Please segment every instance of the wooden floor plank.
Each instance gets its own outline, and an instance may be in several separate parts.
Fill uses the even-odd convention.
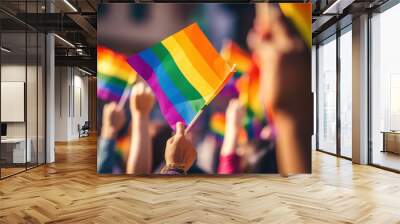
[[[354,165],[350,161],[313,151],[313,175],[301,175],[285,178],[275,175],[246,175],[231,177],[206,177],[196,176],[182,178],[172,177],[164,178],[100,175],[96,174],[96,140],[94,136],[65,144],[56,144],[56,163],[42,166],[0,181],[0,223],[179,223],[400,223],[400,175],[369,166]]]

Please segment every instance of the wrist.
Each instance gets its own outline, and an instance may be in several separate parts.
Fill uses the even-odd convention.
[[[223,143],[221,149],[221,155],[228,155],[232,154],[236,152],[237,144],[237,134],[226,134],[226,136],[224,138]]]
[[[104,139],[108,139],[107,140],[111,139],[115,139],[115,138],[117,134],[113,129],[114,128],[104,128],[104,126],[101,133],[101,137]]]
[[[180,162],[177,160],[167,160],[166,159],[165,164],[169,166],[169,165],[172,166],[182,166],[180,165],[184,166],[185,164],[185,162]]]
[[[161,173],[164,174],[174,173],[181,174],[186,174],[185,166],[184,164],[176,163],[168,163],[162,168]]]
[[[137,111],[138,110],[134,111],[133,112],[133,119],[142,120],[148,120],[149,118],[149,113],[145,112]]]
[[[238,125],[233,125],[228,123],[225,127],[225,136],[229,135],[234,137],[238,135],[239,133],[240,127],[236,126]]]
[[[277,134],[276,141],[277,147],[276,154],[278,162],[278,167],[280,172],[286,175],[291,174],[302,173],[306,173],[311,171],[310,162],[311,155],[311,137],[312,123],[306,124],[296,119],[294,119],[284,116],[276,116],[274,119],[275,126],[277,130]]]

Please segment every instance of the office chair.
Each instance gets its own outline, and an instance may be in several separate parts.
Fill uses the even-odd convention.
[[[80,127],[79,123],[78,126],[79,138],[81,137],[85,137],[89,136],[90,125],[89,121],[85,121],[85,123]]]

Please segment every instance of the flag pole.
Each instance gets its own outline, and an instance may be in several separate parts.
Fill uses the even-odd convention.
[[[131,80],[134,78],[130,78],[132,79],[129,79],[126,85],[123,93],[117,105],[117,108],[121,110],[122,110],[125,104],[129,97],[130,89],[130,83],[134,81]]]
[[[185,130],[185,134],[187,134],[191,129],[202,113],[206,108],[208,105],[207,103],[206,106],[205,104],[199,112],[198,112],[190,123]],[[234,64],[231,68],[227,77],[229,79],[236,70],[236,64]],[[210,102],[220,91],[224,87],[221,87],[219,91],[210,99]],[[227,80],[223,81],[226,82],[226,81]]]
[[[125,88],[123,93],[117,105],[117,108],[121,110],[124,106],[128,98],[130,90],[129,86],[127,85]]]

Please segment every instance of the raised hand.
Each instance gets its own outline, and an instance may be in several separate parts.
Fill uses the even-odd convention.
[[[124,112],[123,109],[119,108],[115,102],[111,102],[111,103],[105,105],[103,109],[103,115],[102,128],[101,137],[104,139],[114,139],[116,136],[119,130],[124,126],[126,121],[126,117]]]
[[[134,86],[131,93],[130,102],[130,108],[132,113],[135,114],[143,115],[148,116],[152,109],[154,104],[154,96],[150,88],[143,83],[141,82]]]
[[[257,6],[257,14],[255,24],[255,33],[253,40],[255,46],[255,54],[259,62],[261,73],[261,85],[260,89],[265,90],[262,96],[268,108],[274,111],[283,111],[298,114],[308,108],[303,105],[311,94],[311,61],[310,52],[306,44],[287,21],[283,14],[272,5],[268,4],[261,4]]]
[[[149,133],[149,115],[154,104],[154,97],[149,87],[142,83],[138,83],[133,87],[130,98],[130,108],[132,115],[132,126],[131,145],[126,167],[126,172],[129,174],[147,174],[151,173],[152,163],[152,154],[153,156],[151,141]]]
[[[245,110],[244,106],[240,103],[238,99],[231,99],[226,110],[226,115],[225,134],[221,150],[221,155],[230,155],[236,152],[239,132],[243,125],[243,121],[245,112]]]
[[[233,130],[239,132],[240,129],[243,125],[243,120],[245,112],[245,108],[244,107],[238,99],[232,99],[231,101],[230,99],[228,106],[226,110],[226,126],[225,131],[227,135],[228,133],[226,132],[229,132]]]
[[[256,17],[252,35],[250,39],[253,46],[254,44],[255,53],[261,73],[260,86],[260,94],[268,112],[272,119],[277,133],[276,139],[277,147],[277,156],[279,167],[279,172],[284,175],[298,173],[311,172],[311,149],[312,119],[311,70],[311,60],[310,51],[306,44],[297,33],[294,28],[286,19],[282,13],[272,4],[257,4]]]

